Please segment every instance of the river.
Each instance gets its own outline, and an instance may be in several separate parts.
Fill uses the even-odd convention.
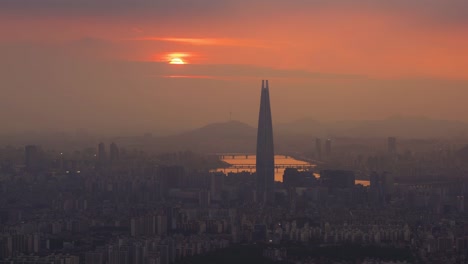
[[[252,173],[255,172],[256,155],[227,155],[222,156],[221,160],[234,166],[239,165],[245,166],[249,166],[250,168],[243,169],[233,168],[220,168],[216,170],[225,173],[247,171]],[[275,165],[287,164],[289,165],[306,166],[315,167],[316,165],[308,163],[308,162],[295,159],[289,156],[281,155],[275,155]],[[275,169],[275,181],[283,182],[284,169],[282,168],[280,169]],[[356,180],[355,183],[357,184],[361,184],[365,186],[369,186],[369,180]],[[320,177],[319,173],[314,173],[315,177]]]

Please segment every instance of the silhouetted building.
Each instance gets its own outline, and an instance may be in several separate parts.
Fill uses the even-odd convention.
[[[463,213],[465,211],[464,206],[464,196],[462,195],[456,197],[457,201],[457,211],[461,213]]]
[[[105,144],[101,142],[98,146],[98,151],[97,156],[99,165],[104,165],[106,163],[107,157],[105,148]]]
[[[320,179],[324,184],[326,186],[330,188],[349,188],[354,186],[355,182],[355,175],[353,171],[339,170],[323,170],[320,174]]]
[[[388,140],[388,152],[391,154],[396,154],[396,150],[397,148],[396,143],[397,145],[396,141],[396,138],[394,137],[389,137]]]
[[[326,157],[330,157],[331,155],[332,147],[332,143],[331,139],[327,139],[325,143],[325,153]]]
[[[269,87],[268,80],[262,82],[261,97],[258,126],[256,162],[256,181],[257,201],[265,203],[271,201],[272,197],[274,182],[274,152],[273,137],[272,120],[269,93]]]
[[[319,159],[323,158],[322,157],[322,143],[320,138],[318,138],[315,140],[316,156]]]
[[[316,182],[316,179],[312,172],[308,171],[299,171],[298,169],[294,168],[286,168],[283,175],[283,183],[285,187],[309,187],[313,186]]]
[[[267,229],[266,225],[262,224],[255,224],[254,226],[252,238],[253,238],[253,241],[258,242],[265,242],[267,237]]]
[[[221,195],[223,188],[225,175],[222,173],[211,173],[210,178],[210,188],[211,196],[212,200],[219,200],[221,199]]]
[[[41,163],[41,156],[40,152],[41,152],[39,147],[35,145],[29,145],[25,147],[25,162],[26,170],[29,172],[36,172],[40,169]]]
[[[110,148],[110,160],[111,162],[115,162],[119,160],[120,157],[119,150],[118,146],[114,143],[111,143]]]
[[[385,172],[381,173],[373,172],[370,176],[370,190],[371,200],[376,204],[381,205],[385,205],[390,199],[391,194],[393,191],[394,180],[391,174]]]
[[[182,188],[184,184],[186,174],[185,169],[183,166],[174,165],[172,166],[163,166],[159,167],[158,171],[159,177],[160,195],[161,193],[162,197],[166,197],[168,193],[169,189],[176,188]]]
[[[211,201],[211,195],[210,191],[206,190],[200,190],[198,193],[199,206],[203,208],[205,208],[209,206]]]

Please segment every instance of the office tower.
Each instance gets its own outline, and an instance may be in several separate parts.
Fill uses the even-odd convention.
[[[284,170],[283,179],[283,184],[286,188],[295,187],[310,187],[314,185],[316,181],[316,179],[312,172],[308,171],[300,171],[296,168],[287,168]]]
[[[210,176],[210,185],[211,199],[214,200],[221,200],[221,195],[223,188],[225,175],[222,173],[211,173]]]
[[[202,208],[206,208],[210,205],[211,201],[211,195],[210,191],[206,190],[201,190],[198,192],[199,206]]]
[[[462,195],[456,197],[457,199],[457,211],[461,213],[463,213],[465,211],[464,208],[464,196]]]
[[[261,97],[259,115],[257,138],[256,168],[256,185],[257,201],[264,203],[271,201],[272,197],[274,182],[274,152],[273,137],[272,120],[269,95],[269,87],[268,80],[262,82]]]
[[[168,194],[170,189],[177,188],[184,188],[186,176],[186,172],[184,167],[179,165],[173,165],[171,166],[162,166],[158,167],[157,172],[158,177],[159,181],[159,188],[161,199],[165,199]]]
[[[354,186],[355,184],[355,175],[353,171],[341,170],[323,170],[320,174],[320,179],[323,183],[326,186],[330,188],[350,188]]]
[[[394,137],[389,137],[388,140],[388,152],[391,154],[396,154],[396,138]]]
[[[106,163],[107,157],[105,148],[105,144],[101,142],[98,146],[98,151],[97,155],[98,159],[98,163],[101,165],[104,165]]]
[[[326,157],[330,157],[331,155],[332,143],[331,139],[327,139],[325,143],[325,153]]]
[[[110,148],[110,161],[113,163],[119,160],[120,155],[119,154],[119,149],[115,143],[111,143]]]
[[[370,176],[370,187],[369,191],[371,192],[371,197],[373,194],[373,199],[375,203],[380,205],[384,205],[390,200],[393,193],[394,185],[394,176],[390,173],[385,172],[381,173],[373,172]]]
[[[321,159],[322,157],[322,145],[321,140],[322,139],[318,138],[315,140],[316,154],[316,158]]]
[[[41,164],[39,163],[41,162],[40,158],[40,150],[38,146],[34,145],[29,145],[25,147],[25,162],[26,170],[29,172],[37,172],[37,170],[39,170]]]

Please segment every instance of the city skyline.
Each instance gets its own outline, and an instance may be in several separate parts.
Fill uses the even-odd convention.
[[[468,255],[468,135],[468,0],[0,0],[0,264],[305,264],[328,263],[352,264],[467,263]]]

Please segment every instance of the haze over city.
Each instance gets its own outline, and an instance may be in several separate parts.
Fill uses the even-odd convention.
[[[435,119],[467,121],[468,77],[468,4],[463,0],[439,1],[263,1],[217,1],[213,0],[181,1],[105,1],[6,0],[0,2],[0,84],[2,95],[0,121],[7,125],[2,132],[43,131],[73,131],[81,129],[105,133],[119,131],[123,134],[178,132],[232,119],[256,126],[258,79],[267,78],[273,81],[271,98],[275,123],[284,123],[305,118],[323,121],[360,120],[379,120],[395,116],[426,117]]]
[[[468,195],[468,33],[468,0],[79,0],[0,0],[0,247],[0,264],[438,264],[462,264],[468,261],[468,211],[465,206]]]

